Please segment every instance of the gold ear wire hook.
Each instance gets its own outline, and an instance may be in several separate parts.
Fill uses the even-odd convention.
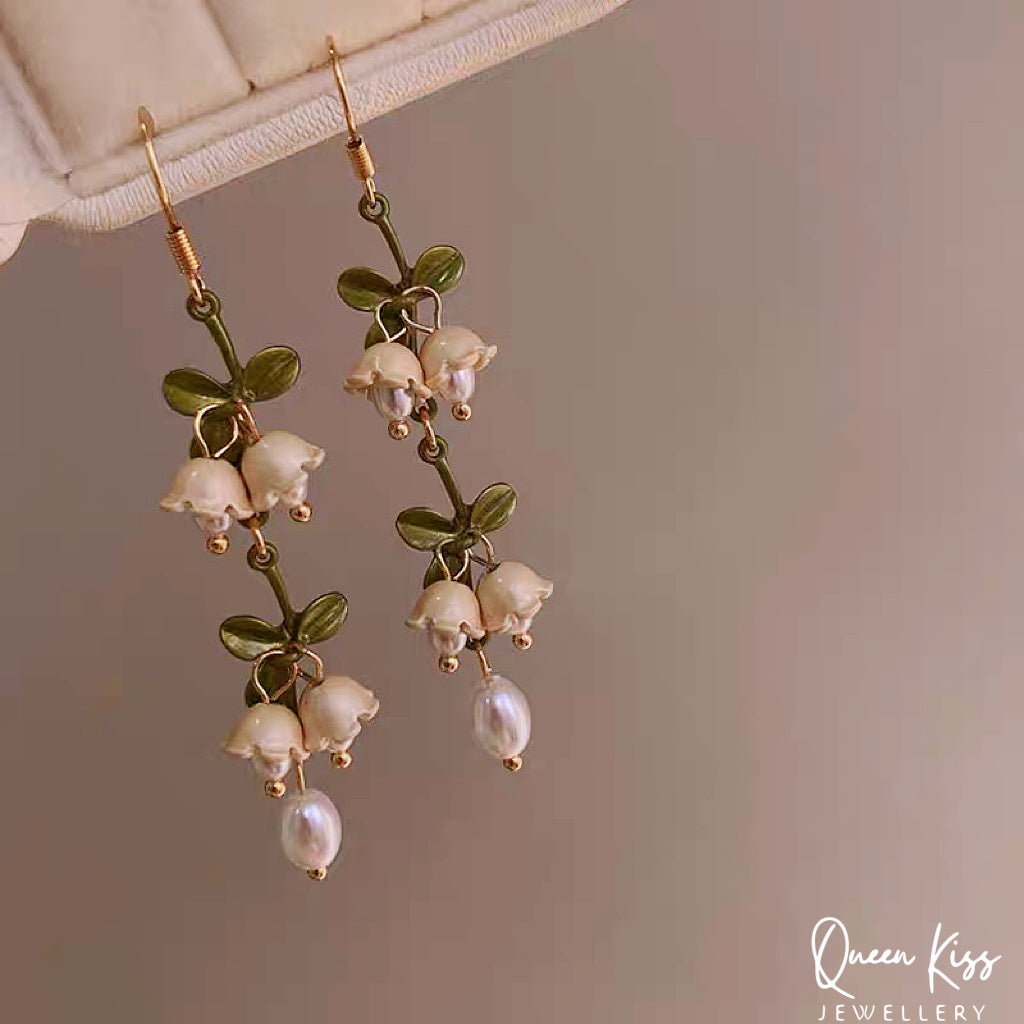
[[[332,36],[327,36],[326,39],[334,75],[340,96],[351,142],[358,142],[360,138],[343,71],[340,57]]]
[[[197,303],[203,304],[203,283],[200,274],[200,260],[185,229],[176,218],[165,181],[156,154],[154,140],[156,132],[153,117],[146,107],[140,105],[137,112],[139,129],[159,200],[168,224],[166,239],[169,248],[179,270],[185,277],[192,295]]]
[[[171,230],[180,226],[175,219],[169,195],[155,151],[154,139],[156,132],[153,117],[146,107],[139,105],[138,110],[138,122],[144,145],[147,158],[154,180],[157,194]]]
[[[376,194],[374,182],[375,167],[369,148],[359,132],[343,71],[341,59],[332,36],[327,36],[326,40],[332,68],[340,97],[347,126],[349,138],[346,144],[346,150],[355,175],[363,184],[368,201],[374,205],[376,201]]]

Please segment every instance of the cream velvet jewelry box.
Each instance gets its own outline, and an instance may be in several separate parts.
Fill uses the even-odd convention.
[[[337,134],[345,125],[327,59],[325,37],[332,34],[343,57],[356,118],[364,122],[602,17],[626,0],[184,0],[0,0],[0,261],[15,251],[30,220],[47,219],[83,230],[107,230],[136,222],[160,209],[139,141],[136,110],[144,102],[160,129],[161,164],[175,199],[191,197]]]

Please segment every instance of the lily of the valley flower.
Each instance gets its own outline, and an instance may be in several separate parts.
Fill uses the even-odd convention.
[[[452,325],[439,328],[431,333],[424,342],[420,352],[420,360],[423,370],[426,386],[457,406],[466,406],[475,389],[475,373],[487,367],[497,352],[497,346],[488,345],[477,335],[466,328]]]
[[[419,597],[407,621],[409,627],[420,631],[425,630],[434,649],[441,658],[452,657],[464,649],[468,638],[479,639],[485,635],[481,620],[480,607],[475,594],[467,585],[451,580],[440,580],[427,587]]]
[[[553,592],[553,583],[542,577],[522,562],[506,561],[499,564],[494,570],[483,575],[477,586],[477,592],[484,628],[491,633],[510,633],[514,636],[527,636],[534,618],[541,608],[542,604]]]
[[[311,752],[328,750],[333,754],[345,754],[361,730],[361,723],[373,719],[379,708],[379,701],[374,693],[350,677],[342,676],[329,676],[319,684],[306,687],[299,704],[299,711],[306,749]]]
[[[230,527],[232,518],[245,520],[254,514],[242,477],[232,464],[222,459],[198,457],[191,459],[180,468],[176,474],[170,491],[159,503],[162,508],[175,511],[191,511],[201,529],[212,537],[222,536]]]
[[[249,491],[252,507],[258,512],[268,511],[280,502],[285,508],[292,509],[305,504],[308,488],[308,471],[321,465],[325,456],[324,450],[287,431],[271,431],[244,451],[241,463],[241,472]]]
[[[430,397],[431,393],[424,383],[422,368],[414,353],[404,345],[397,342],[380,342],[365,350],[359,362],[344,382],[345,389],[351,393],[366,394],[384,418],[391,424],[404,422],[412,414],[417,406]]]
[[[224,748],[227,753],[246,759],[252,759],[256,768],[266,780],[281,780],[295,764],[304,761],[310,756],[304,745],[302,728],[299,718],[288,708],[278,704],[258,703],[248,709],[225,740]]]

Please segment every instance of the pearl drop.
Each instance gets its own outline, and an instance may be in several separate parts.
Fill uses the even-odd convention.
[[[449,379],[440,389],[444,398],[452,402],[468,402],[475,392],[475,370],[470,368],[455,370],[450,373]]]
[[[415,402],[413,395],[408,389],[390,387],[377,383],[370,388],[370,395],[373,403],[382,416],[389,421],[406,419],[412,414]]]
[[[293,865],[307,871],[328,867],[335,858],[340,848],[342,837],[342,822],[336,807],[324,793],[314,789],[308,789],[286,799],[283,810],[281,837],[285,855]]]
[[[428,635],[431,645],[438,656],[443,657],[458,655],[465,647],[467,640],[467,635],[460,629],[440,629],[435,626],[429,629]]]
[[[292,757],[284,757],[276,758],[254,753],[250,760],[251,769],[261,781],[283,780],[292,768]]]
[[[300,505],[305,502],[308,496],[308,477],[304,476],[291,487],[281,493],[281,504],[286,508],[293,508]]]
[[[483,750],[495,758],[505,759],[517,756],[525,749],[529,741],[531,729],[531,715],[526,696],[515,684],[505,677],[491,674],[482,680],[475,693],[473,703],[473,729],[474,737]]]
[[[208,536],[219,536],[229,532],[232,522],[231,515],[226,512],[221,513],[197,513],[193,516],[199,528]]]

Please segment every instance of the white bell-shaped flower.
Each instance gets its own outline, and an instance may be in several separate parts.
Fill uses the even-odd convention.
[[[465,406],[475,391],[475,373],[487,367],[497,352],[497,346],[486,344],[478,335],[466,328],[453,325],[438,328],[426,338],[420,351],[420,358],[426,386],[457,406]]]
[[[189,459],[176,473],[170,492],[160,501],[161,508],[176,511],[191,511],[201,529],[212,537],[222,535],[230,528],[232,518],[245,520],[254,514],[242,477],[232,464],[225,460],[205,457]]]
[[[320,467],[325,457],[325,451],[288,431],[270,431],[258,441],[245,449],[241,462],[241,472],[249,491],[253,508],[258,512],[268,511],[280,502],[287,509],[299,507],[305,502],[308,490],[308,471]]]
[[[525,564],[514,561],[506,561],[499,564],[494,570],[483,575],[476,588],[484,627],[488,632],[521,636],[528,635],[533,619],[541,609],[542,603],[553,593],[553,583],[542,577]]]
[[[407,621],[409,627],[420,631],[427,630],[429,639],[435,651],[441,658],[455,656],[464,648],[468,638],[479,639],[485,635],[481,620],[480,607],[476,596],[471,588],[464,584],[450,580],[440,580],[427,587],[419,597]]]
[[[414,353],[403,344],[396,342],[381,342],[367,348],[356,366],[344,382],[345,389],[351,393],[366,394],[384,418],[393,424],[402,422],[412,415],[416,407],[430,397],[431,391],[424,385],[422,368]]]
[[[350,677],[342,676],[330,676],[317,685],[307,686],[299,703],[299,714],[303,730],[305,748],[311,752],[326,750],[338,754],[345,754],[361,730],[361,724],[373,718],[379,710],[379,701],[373,692]]]
[[[259,773],[267,780],[282,780],[294,764],[304,762],[310,756],[304,745],[302,728],[299,718],[288,708],[279,704],[258,703],[249,708],[236,725],[224,742],[224,750],[231,755],[252,760]]]

